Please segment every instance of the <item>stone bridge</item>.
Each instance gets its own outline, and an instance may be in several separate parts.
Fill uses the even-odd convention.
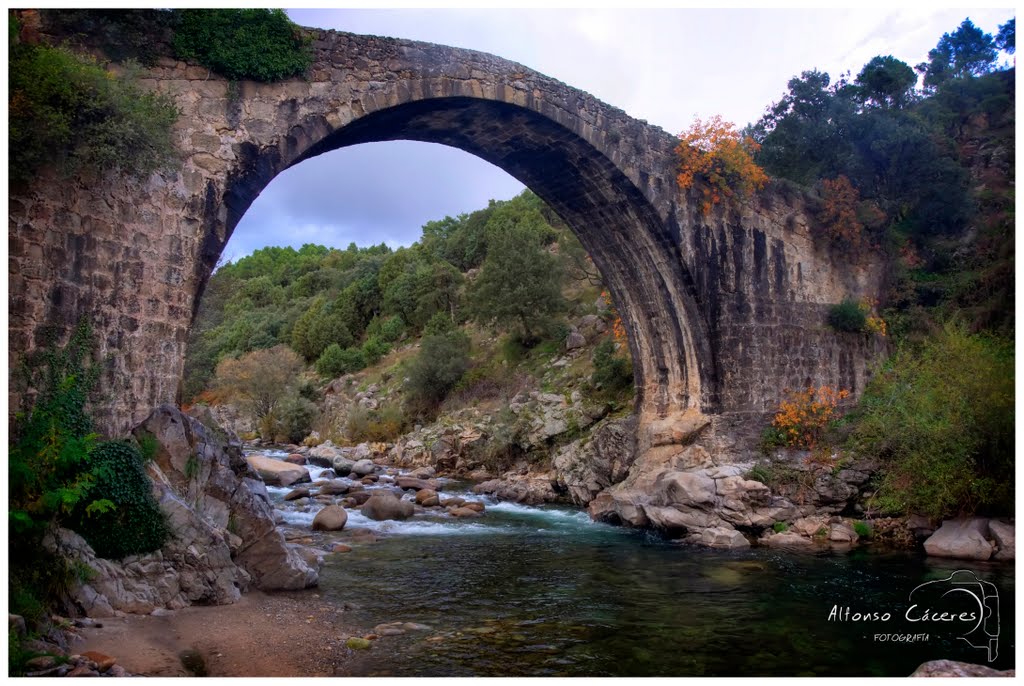
[[[143,85],[171,94],[182,111],[175,131],[181,166],[138,183],[109,174],[76,178],[45,177],[10,201],[10,351],[12,364],[54,332],[63,334],[84,314],[93,318],[105,364],[96,415],[107,434],[123,434],[157,404],[176,400],[190,324],[207,280],[235,226],[262,189],[281,171],[316,155],[353,144],[400,139],[426,141],[457,147],[495,164],[524,183],[555,210],[574,231],[599,268],[625,323],[634,362],[643,446],[686,441],[690,429],[712,417],[724,436],[771,411],[785,389],[824,383],[860,391],[877,344],[858,334],[837,334],[826,326],[827,307],[847,297],[876,296],[878,272],[836,260],[812,239],[813,221],[799,200],[769,189],[741,206],[718,207],[702,215],[695,190],[687,195],[676,185],[675,137],[558,81],[493,55],[418,42],[310,29],[316,58],[306,78],[268,84],[245,82],[233,86],[200,67],[164,58],[144,74]]]

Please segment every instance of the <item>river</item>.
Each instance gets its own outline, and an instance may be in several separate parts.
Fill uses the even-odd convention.
[[[354,652],[345,669],[348,676],[907,676],[921,663],[933,659],[954,659],[1006,669],[1014,666],[1014,564],[969,562],[934,559],[920,554],[858,548],[846,553],[797,554],[757,548],[736,552],[683,546],[643,532],[591,522],[585,513],[565,507],[529,507],[470,494],[466,483],[446,482],[443,493],[481,501],[488,507],[481,518],[461,521],[437,510],[403,522],[375,522],[350,509],[346,529],[369,528],[378,534],[376,542],[359,544],[344,533],[315,535],[321,548],[335,538],[352,544],[352,552],[328,555],[321,570],[319,594],[339,607],[355,625],[367,627],[397,621],[421,623],[430,629],[379,638],[371,650]],[[998,656],[988,663],[987,652],[958,636],[975,625],[921,617],[924,604],[911,608],[910,592],[925,582],[945,579],[958,570],[995,585],[999,613],[969,637],[994,631]],[[282,499],[289,489],[268,488],[289,526],[307,530],[320,504],[297,508]],[[972,597],[953,607],[947,597],[940,610],[968,611]],[[857,614],[878,613],[871,620],[856,619]]]

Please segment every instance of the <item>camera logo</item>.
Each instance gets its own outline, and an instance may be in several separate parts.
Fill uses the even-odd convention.
[[[972,570],[957,570],[944,579],[927,582],[916,587],[910,594],[911,607],[907,610],[906,618],[912,622],[947,623],[959,634],[959,638],[975,648],[986,651],[988,663],[997,660],[1000,630],[999,617],[999,599],[997,589],[994,584],[980,579]]]

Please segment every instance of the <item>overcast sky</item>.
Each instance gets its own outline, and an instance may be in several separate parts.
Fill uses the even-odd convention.
[[[289,16],[300,25],[413,39],[485,51],[509,59],[588,92],[634,116],[677,134],[695,119],[719,114],[741,127],[758,119],[766,107],[781,96],[790,77],[815,67],[836,76],[848,70],[855,75],[872,56],[890,54],[912,65],[922,62],[943,33],[953,31],[966,16],[990,34],[1015,13],[1012,9],[874,8],[857,10],[815,9],[769,10],[734,9],[568,10],[289,9]],[[342,247],[354,242],[362,246],[385,242],[394,247],[417,241],[424,222],[485,207],[489,199],[508,199],[523,189],[520,183],[497,168],[460,150],[422,142],[388,142],[361,145],[334,151],[299,164],[272,181],[242,219],[225,250],[224,258],[235,260],[262,246],[313,243]]]

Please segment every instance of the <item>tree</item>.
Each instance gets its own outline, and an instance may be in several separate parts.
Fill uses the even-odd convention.
[[[466,334],[458,330],[454,330],[447,333],[428,335],[423,338],[420,349],[409,370],[407,387],[410,404],[414,410],[422,413],[427,412],[441,402],[462,377],[469,368],[470,340]]]
[[[846,96],[849,92],[843,82],[832,84],[828,73],[811,70],[791,79],[788,83],[788,92],[776,103],[772,105],[752,129],[752,136],[761,145],[754,159],[771,176],[786,178],[805,185],[811,185],[818,179],[843,173],[844,165],[850,154],[849,126],[856,114],[856,103]]]
[[[995,38],[996,47],[1010,54],[1015,54],[1015,17],[1004,24],[999,26],[999,30]]]
[[[490,238],[488,251],[479,275],[473,284],[469,295],[473,316],[477,321],[487,324],[494,322],[508,328],[518,327],[522,341],[528,344],[536,341],[540,329],[553,314],[562,310],[564,305],[561,289],[562,272],[555,257],[542,248],[540,234],[530,225],[522,222],[510,225]]]
[[[935,48],[928,52],[929,62],[918,65],[917,69],[924,74],[924,85],[928,88],[935,88],[950,79],[981,75],[990,71],[997,58],[996,41],[991,35],[984,32],[966,18],[954,33],[944,33]]]
[[[216,371],[216,385],[229,397],[236,399],[249,409],[255,419],[261,420],[273,411],[279,399],[286,394],[286,390],[296,381],[304,366],[301,358],[291,349],[284,345],[279,345],[272,348],[253,351],[235,359],[224,359],[218,365]]]
[[[856,78],[855,82],[861,100],[867,104],[881,108],[902,107],[912,99],[912,90],[917,80],[917,75],[909,65],[891,56],[876,56],[866,64]]]
[[[676,149],[679,161],[678,185],[684,189],[690,188],[699,177],[708,185],[703,189],[704,197],[702,209],[706,213],[723,198],[731,197],[737,194],[745,196],[764,186],[768,178],[763,169],[755,163],[752,156],[761,147],[750,137],[741,135],[732,123],[724,121],[718,114],[706,122],[697,119],[688,129],[679,135],[680,141]]]

